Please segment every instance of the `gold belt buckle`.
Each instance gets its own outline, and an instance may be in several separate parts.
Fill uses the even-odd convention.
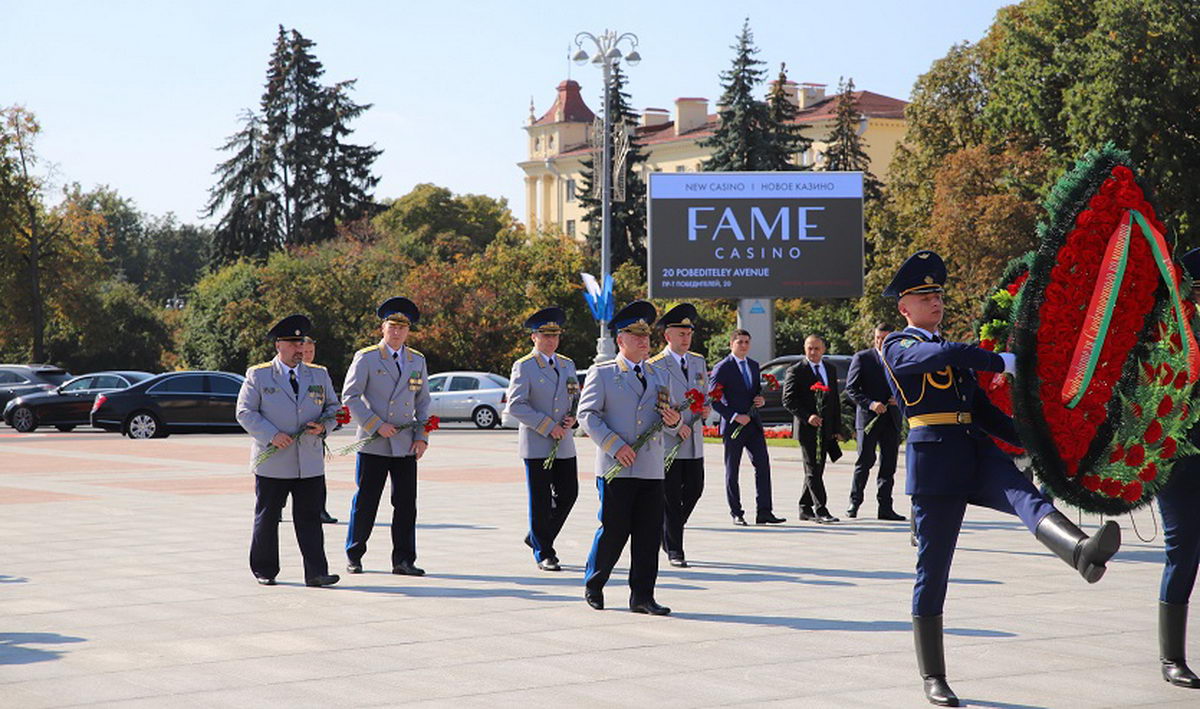
[[[970,423],[970,414],[966,412],[957,412],[956,417],[957,423],[961,424],[965,424]]]

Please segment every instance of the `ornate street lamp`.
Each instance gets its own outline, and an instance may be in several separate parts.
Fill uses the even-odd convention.
[[[600,286],[602,290],[611,275],[611,232],[612,172],[612,117],[610,113],[610,93],[612,72],[615,65],[623,58],[630,67],[639,64],[641,57],[637,51],[638,39],[634,34],[606,30],[598,36],[588,32],[579,32],[574,39],[577,50],[571,57],[576,64],[582,65],[590,61],[603,69],[603,81],[602,174],[601,266]],[[601,319],[595,362],[599,363],[613,359],[615,355],[614,343],[608,332],[607,320]],[[591,58],[583,47],[585,38],[594,46],[595,55]],[[629,50],[623,54],[620,47],[625,44]]]

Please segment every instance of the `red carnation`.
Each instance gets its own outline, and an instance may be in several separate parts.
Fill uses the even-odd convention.
[[[338,424],[343,425],[349,424],[351,421],[351,415],[347,406],[342,406],[335,415],[335,420]]]
[[[766,373],[761,376],[767,383],[770,391],[776,391],[780,389],[780,385],[777,379],[774,375],[769,373]]]
[[[1148,482],[1155,480],[1157,476],[1157,464],[1152,462],[1140,471],[1138,475],[1139,479]]]
[[[1176,375],[1173,385],[1175,389],[1181,390],[1186,386],[1188,375],[1187,371],[1181,370]]]
[[[440,423],[440,418],[436,416],[430,416],[424,425],[424,431],[427,433],[438,430]]]
[[[1129,502],[1136,502],[1141,499],[1143,491],[1143,487],[1141,482],[1135,480],[1128,483],[1125,486],[1121,496],[1125,500]]]
[[[1170,337],[1170,341],[1172,348],[1172,352],[1179,352],[1182,348],[1182,341],[1179,332],[1173,332]]]
[[[1162,459],[1169,459],[1173,457],[1177,450],[1177,441],[1171,437],[1167,437],[1164,441],[1161,447],[1159,457]]]
[[[1093,492],[1099,490],[1101,482],[1099,476],[1093,474],[1091,475],[1087,475],[1082,478],[1081,482],[1084,488]]]
[[[723,384],[716,384],[711,388],[709,392],[709,396],[710,400],[715,401],[719,401],[723,399]]]
[[[1114,447],[1109,457],[1109,462],[1114,463],[1120,460],[1124,457],[1125,453],[1123,446],[1118,442]]]
[[[1132,467],[1140,467],[1144,460],[1145,456],[1145,452],[1144,447],[1140,444],[1136,444],[1128,448],[1125,458],[1125,463]]]
[[[1157,409],[1157,416],[1161,418],[1166,416],[1174,409],[1174,402],[1171,396],[1167,393],[1160,402]]]
[[[1154,420],[1147,428],[1144,437],[1145,442],[1153,444],[1157,442],[1163,435],[1163,429],[1158,420]]]
[[[1168,363],[1164,362],[1161,366],[1162,376],[1160,383],[1161,386],[1166,386],[1170,384],[1175,375],[1175,373]]]
[[[1137,403],[1133,403],[1131,409],[1135,418],[1141,418],[1143,414],[1143,408]]]
[[[982,339],[979,346],[983,349],[990,351],[994,351],[996,347],[996,342],[992,339]]]
[[[820,382],[816,382],[810,386],[810,389],[815,392],[822,392],[822,393],[830,391],[828,386]]]
[[[1150,365],[1149,362],[1143,361],[1141,364],[1145,378],[1145,383],[1151,383],[1156,377],[1155,368]]]
[[[685,393],[685,399],[687,400],[690,412],[694,414],[702,414],[704,405],[704,396],[699,390],[692,388]]]
[[[1100,487],[1100,491],[1104,494],[1110,497],[1116,497],[1121,494],[1123,487],[1122,483],[1118,480],[1111,478],[1106,478],[1102,480]]]

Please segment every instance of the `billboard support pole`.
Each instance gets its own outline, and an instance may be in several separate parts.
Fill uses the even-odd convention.
[[[751,333],[751,345],[749,356],[760,363],[764,363],[774,358],[774,300],[769,298],[739,299],[737,313],[737,326]]]

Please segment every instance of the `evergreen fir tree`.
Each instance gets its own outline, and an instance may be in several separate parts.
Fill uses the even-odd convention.
[[[372,146],[355,145],[344,141],[353,132],[348,123],[370,108],[372,104],[357,104],[350,99],[349,94],[357,80],[348,80],[329,86],[325,92],[325,123],[322,145],[323,161],[322,208],[318,216],[320,233],[332,235],[337,222],[349,222],[371,214],[375,210],[372,192],[380,178],[372,174],[371,166],[383,151]]]
[[[317,232],[315,227],[320,224],[323,129],[327,122],[326,89],[318,82],[325,70],[312,52],[313,43],[295,30],[288,33],[281,24],[269,65],[267,85],[261,103],[273,172],[277,177],[285,244],[308,243],[333,236]]]
[[[626,79],[618,63],[613,68],[609,98],[609,107],[612,114],[611,126],[614,132],[621,121],[626,125],[631,137],[629,150],[624,167],[625,179],[625,200],[613,202],[611,210],[611,266],[614,271],[620,264],[631,261],[645,269],[647,261],[646,252],[646,186],[638,167],[648,159],[635,140],[639,116],[630,106],[630,95],[624,90]],[[589,224],[588,242],[596,253],[600,254],[602,233],[602,199],[592,193],[594,181],[602,179],[591,159],[582,160],[580,200],[585,209],[583,220]],[[617,175],[613,174],[613,183],[617,183]]]
[[[767,113],[771,138],[768,142],[761,169],[782,171],[801,170],[808,169],[795,160],[797,155],[808,150],[812,141],[803,135],[803,126],[795,122],[800,108],[789,99],[786,89],[787,80],[786,65],[781,63],[779,75],[772,84],[767,99]]]
[[[228,205],[215,230],[213,240],[214,257],[218,262],[225,263],[244,257],[263,258],[283,244],[283,234],[280,230],[278,199],[272,191],[274,179],[261,118],[249,110],[241,116],[245,127],[227,139],[221,150],[234,152],[233,156],[219,165],[213,172],[218,176],[218,184],[211,189],[204,216],[211,217],[224,205]]]
[[[877,200],[882,194],[882,183],[869,171],[870,161],[864,149],[865,145],[858,131],[862,121],[862,115],[858,109],[857,99],[854,95],[854,83],[852,78],[844,79],[839,80],[838,95],[838,102],[833,130],[830,135],[822,169],[826,171],[861,171],[864,176],[864,197],[869,201]]]
[[[766,77],[765,62],[754,58],[759,51],[753,44],[753,36],[747,18],[734,46],[735,54],[731,69],[721,73],[723,92],[719,102],[721,121],[712,137],[700,143],[701,147],[714,148],[710,157],[701,164],[704,171],[749,171],[775,169],[767,165],[773,137],[767,103],[754,98],[754,90]]]

